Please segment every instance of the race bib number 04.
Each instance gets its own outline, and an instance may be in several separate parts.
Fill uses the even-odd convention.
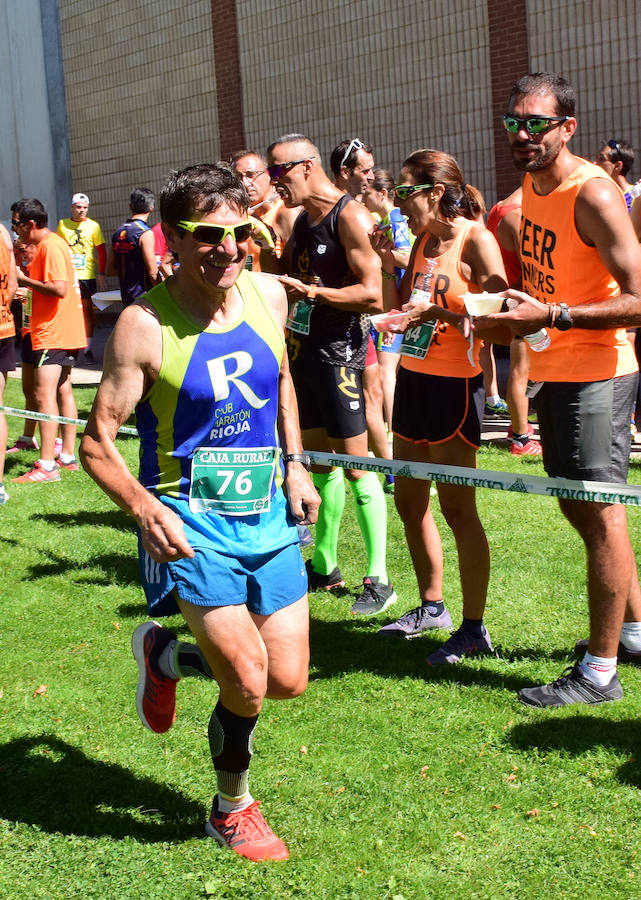
[[[194,453],[192,464],[189,504],[191,511],[197,513],[214,512],[229,516],[245,516],[269,510],[272,484],[277,460],[277,448],[198,448]]]
[[[425,358],[429,349],[437,322],[436,320],[412,328],[406,329],[400,349],[400,355],[421,359]]]

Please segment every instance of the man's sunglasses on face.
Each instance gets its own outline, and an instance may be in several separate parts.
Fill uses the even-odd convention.
[[[227,235],[231,235],[235,243],[241,243],[247,240],[250,236],[252,229],[252,224],[249,220],[231,226],[209,223],[185,221],[178,221],[178,227],[190,232],[196,241],[200,243],[215,246],[223,243]]]
[[[272,181],[273,180],[278,180],[288,171],[293,167],[315,157],[307,157],[299,160],[284,163],[274,164],[267,166],[267,171]]]
[[[522,130],[526,131],[528,135],[533,136],[544,134],[552,128],[559,124],[568,120],[570,116],[532,116],[525,118],[516,117],[510,114],[503,115],[504,126],[508,133],[515,134]]]

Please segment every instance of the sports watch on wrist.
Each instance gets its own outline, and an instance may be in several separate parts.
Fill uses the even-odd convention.
[[[566,331],[573,327],[573,325],[568,306],[564,303],[559,303],[559,313],[554,326],[557,329],[561,331]]]
[[[294,462],[300,462],[303,466],[307,468],[311,465],[311,461],[309,455],[304,453],[292,453],[288,454],[283,454],[283,463]]]

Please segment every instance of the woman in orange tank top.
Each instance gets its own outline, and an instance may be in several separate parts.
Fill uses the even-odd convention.
[[[475,468],[484,404],[483,382],[478,359],[480,341],[468,341],[469,327],[461,294],[503,291],[508,285],[496,238],[476,219],[485,209],[480,191],[466,184],[455,160],[447,154],[432,150],[418,150],[405,161],[395,193],[400,208],[417,238],[405,276],[397,289],[392,277],[393,265],[386,242],[373,233],[370,240],[382,259],[385,308],[402,308],[409,313],[394,403],[394,458]],[[477,512],[474,488],[438,483],[437,488],[441,510],[456,539],[463,598],[463,625],[426,661],[430,665],[454,663],[464,657],[493,651],[483,620],[490,569],[489,546]],[[443,602],[442,586],[443,566],[441,539],[430,509],[430,482],[396,477],[395,499],[404,527],[417,578],[422,605],[381,630],[385,633],[411,636],[430,628],[451,627],[451,618]],[[495,342],[509,342],[509,337],[494,330],[486,336]],[[426,296],[412,293],[427,273]],[[434,325],[434,332],[426,350],[426,332]]]

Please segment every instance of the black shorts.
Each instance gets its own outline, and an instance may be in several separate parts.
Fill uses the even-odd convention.
[[[640,374],[636,373],[602,381],[580,383],[546,382],[535,396],[545,470],[549,476],[603,482],[624,483],[627,479],[630,451],[630,421]]]
[[[47,365],[58,365],[64,367],[70,367],[74,366],[77,360],[79,353],[79,349],[58,349],[46,348],[35,350],[31,347],[31,360],[26,360],[23,356],[23,361],[30,362],[36,368],[40,368]]]
[[[330,437],[343,439],[359,435],[366,431],[366,424],[364,398],[362,384],[362,371],[345,366],[335,366],[325,363],[318,363],[312,367],[308,363],[297,361],[291,364],[291,370],[298,401],[301,430],[324,428]]]
[[[96,279],[87,279],[85,280],[79,280],[79,286],[81,298],[85,300],[90,300],[97,290],[97,284]]]
[[[467,443],[476,448],[480,447],[485,395],[482,374],[469,379],[433,375],[414,372],[401,367],[398,371],[393,411],[393,432],[401,438],[416,443],[438,444],[449,440],[458,435]]]
[[[0,339],[0,372],[6,372],[15,370],[16,366],[15,347],[15,336],[11,336],[11,337]]]

